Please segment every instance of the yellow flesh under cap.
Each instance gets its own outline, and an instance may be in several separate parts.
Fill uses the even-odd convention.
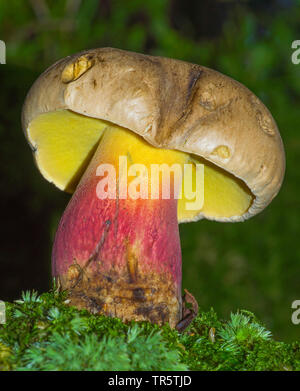
[[[59,189],[73,193],[77,185],[97,147],[104,132],[115,131],[119,127],[104,121],[83,116],[67,110],[63,110],[39,115],[28,126],[28,139],[33,148],[37,165],[43,176],[49,181],[54,183]],[[216,219],[243,215],[251,205],[253,196],[245,184],[239,179],[201,158],[173,150],[175,157],[176,153],[180,158],[193,165],[194,175],[196,170],[196,164],[204,164],[204,204],[200,210],[187,210],[186,204],[192,201],[184,198],[184,192],[182,191],[182,198],[178,200],[178,222],[196,220],[200,214],[205,217]],[[154,160],[157,149],[146,143],[138,135],[134,135],[135,141],[139,145],[142,164],[146,148],[148,153],[153,148],[153,163],[159,163]],[[196,187],[195,175],[183,177],[182,190],[184,186],[184,181],[193,181],[189,184],[194,191]],[[130,132],[131,138],[134,134],[128,130],[120,133],[126,138],[126,132]],[[120,145],[123,141],[118,138],[114,141]],[[166,153],[170,154],[172,151],[166,149]],[[126,150],[123,155],[127,154]]]

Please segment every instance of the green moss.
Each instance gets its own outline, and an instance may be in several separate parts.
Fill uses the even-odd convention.
[[[300,370],[300,342],[289,344],[275,341],[268,330],[250,312],[244,311],[232,314],[229,321],[220,320],[213,309],[207,312],[200,311],[198,316],[184,333],[180,334],[166,325],[162,327],[145,322],[132,322],[125,324],[118,319],[94,315],[84,310],[78,310],[65,304],[66,294],[53,291],[38,296],[36,292],[24,292],[21,300],[6,304],[6,324],[0,326],[0,370],[150,370]]]

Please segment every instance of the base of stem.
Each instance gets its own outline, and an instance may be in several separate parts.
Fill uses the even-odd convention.
[[[76,307],[80,309],[86,309],[95,314],[101,314],[112,317],[117,317],[125,321],[149,321],[160,325],[168,322],[174,329],[182,317],[182,300],[181,295],[168,275],[154,273],[145,275],[140,273],[133,278],[132,274],[126,270],[116,270],[112,269],[108,272],[104,273],[93,270],[93,272],[84,269],[76,263],[70,266],[67,273],[56,278],[59,288],[68,291],[68,304]]]

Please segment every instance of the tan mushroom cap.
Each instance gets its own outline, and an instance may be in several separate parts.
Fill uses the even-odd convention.
[[[66,109],[86,116],[108,121],[137,133],[155,147],[174,149],[199,156],[212,163],[240,179],[247,185],[254,197],[252,204],[244,214],[239,216],[215,218],[220,221],[243,221],[258,213],[266,207],[277,194],[282,183],[285,169],[285,155],[282,141],[275,122],[267,108],[253,93],[236,81],[209,68],[177,60],[151,56],[109,48],[88,50],[63,59],[46,70],[36,81],[29,92],[24,105],[22,118],[24,131],[28,139],[28,124],[40,114]],[[203,218],[200,213],[196,220]]]

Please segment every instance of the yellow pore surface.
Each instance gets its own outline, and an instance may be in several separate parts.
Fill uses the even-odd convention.
[[[239,179],[203,159],[179,151],[156,148],[152,146],[139,136],[130,131],[107,122],[83,116],[66,110],[40,114],[30,124],[28,130],[28,139],[34,149],[34,155],[39,169],[44,177],[62,190],[73,192],[86,169],[98,145],[103,152],[101,163],[116,163],[119,156],[127,156],[128,168],[132,164],[142,164],[149,168],[151,164],[166,164],[170,166],[178,163],[183,169],[183,179],[179,193],[178,206],[178,222],[196,220],[202,216],[217,219],[243,215],[251,205],[253,197],[246,185]],[[191,210],[186,206],[194,200],[185,198],[184,186],[191,188],[194,192],[202,190],[196,188],[196,164],[204,166],[204,202],[200,210]],[[192,165],[192,175],[184,175],[184,164]],[[199,182],[203,192],[203,181]]]

